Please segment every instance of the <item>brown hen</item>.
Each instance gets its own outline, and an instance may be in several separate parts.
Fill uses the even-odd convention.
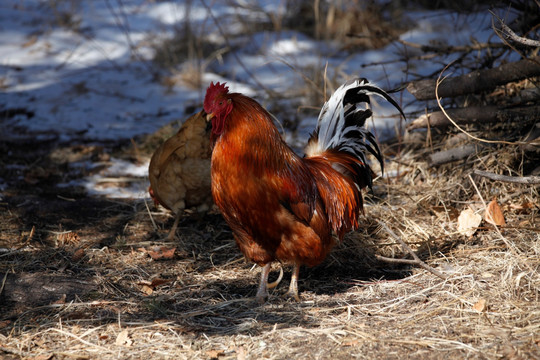
[[[212,205],[210,166],[211,160],[210,131],[205,112],[201,111],[187,119],[175,135],[168,139],[154,152],[149,165],[149,177],[150,183],[149,192],[155,203],[161,205],[176,214],[174,223],[167,237],[168,240],[173,240],[179,220],[184,209],[195,208],[199,212],[207,211]]]

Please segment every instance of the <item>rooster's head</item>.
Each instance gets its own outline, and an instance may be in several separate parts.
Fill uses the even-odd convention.
[[[232,100],[228,97],[229,89],[225,85],[225,83],[221,84],[218,81],[215,85],[213,81],[208,88],[206,94],[204,101],[204,110],[207,114],[207,120],[212,120],[212,132],[216,135],[222,134],[226,118],[232,110]]]

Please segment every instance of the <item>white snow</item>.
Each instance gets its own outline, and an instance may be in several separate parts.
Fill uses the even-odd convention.
[[[382,49],[349,54],[342,52],[336,44],[313,40],[306,35],[294,31],[262,32],[235,39],[236,52],[218,56],[202,77],[205,85],[199,90],[178,82],[170,93],[156,79],[153,73],[158,70],[152,62],[153,50],[150,44],[153,40],[170,37],[184,25],[187,15],[192,30],[198,35],[204,34],[215,40],[224,38],[213,19],[218,18],[229,32],[238,32],[243,29],[235,20],[238,16],[253,20],[268,19],[267,13],[284,14],[284,2],[263,0],[256,1],[206,1],[211,7],[213,18],[201,1],[188,1],[104,0],[57,1],[29,0],[1,0],[0,5],[0,83],[2,87],[0,109],[23,108],[35,112],[33,118],[22,115],[0,120],[0,136],[9,136],[16,128],[38,133],[56,132],[64,141],[127,139],[143,134],[151,133],[172,120],[185,118],[184,109],[189,105],[201,106],[206,86],[211,81],[226,81],[232,91],[242,92],[263,102],[267,93],[258,84],[277,93],[286,94],[292,89],[304,86],[306,81],[301,73],[307,68],[318,69],[322,73],[327,63],[329,74],[340,73],[350,77],[364,77],[384,88],[391,89],[408,80],[403,56],[404,46],[396,41]],[[425,44],[465,45],[473,41],[497,41],[491,28],[491,15],[487,11],[467,16],[444,11],[412,12],[407,15],[416,25],[401,36],[401,40]],[[376,102],[374,124],[378,136],[385,137],[395,132],[396,112],[392,105]],[[145,186],[118,189],[99,187],[99,176],[87,179],[85,185],[90,192],[110,196],[146,197]],[[146,176],[147,164],[137,168],[116,159],[110,168],[100,176]],[[440,58],[433,61],[410,60],[408,67],[418,74],[429,74],[441,68]],[[300,123],[298,131],[305,140],[285,133],[285,138],[293,143],[307,141],[307,134],[314,128],[316,117],[307,117]],[[403,104],[405,112],[421,111],[425,104],[416,102],[407,91],[394,96]],[[451,61],[457,56],[450,54],[444,61]],[[60,26],[61,19],[65,19],[70,25]],[[418,50],[408,48],[409,56]]]

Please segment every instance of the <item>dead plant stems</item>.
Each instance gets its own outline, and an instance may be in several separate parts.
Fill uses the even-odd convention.
[[[421,267],[435,275],[444,280],[448,279],[448,277],[435,269],[431,267],[421,260],[413,250],[397,235],[382,221],[378,221],[381,227],[385,229],[387,233],[400,243],[403,249],[407,252],[412,256],[414,260],[406,259],[401,259],[389,258],[381,256],[377,256],[376,255],[377,259],[394,263],[399,263],[412,264],[417,265]]]
[[[148,204],[149,203],[145,200],[144,202],[150,219],[152,224],[155,231],[159,230],[158,229],[157,225],[153,217],[149,207]]]
[[[518,249],[516,249],[514,245],[509,242],[506,238],[501,232],[499,228],[496,224],[493,224],[493,225],[503,241],[512,254],[518,258],[522,258],[521,254]],[[484,199],[474,180],[470,174],[468,176],[472,184],[481,200],[484,207],[484,211],[487,211],[487,204]],[[524,262],[524,263],[534,275],[535,271],[527,262]]]
[[[263,85],[244,63],[235,51],[233,50],[234,48],[231,44],[228,37],[223,30],[219,22],[212,12],[212,10],[204,0],[201,1],[204,7],[205,7],[216,26],[218,30],[221,34],[226,44],[231,50],[232,54],[238,63],[242,68],[257,85],[259,88],[264,89],[271,97],[276,97],[275,92]]]

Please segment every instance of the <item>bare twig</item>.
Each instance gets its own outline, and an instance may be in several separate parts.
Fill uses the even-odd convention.
[[[384,223],[380,221],[377,222],[385,229],[387,233],[391,236],[397,241],[398,241],[404,250],[410,254],[413,258],[413,260],[407,259],[393,259],[389,261],[387,257],[377,256],[377,258],[384,261],[388,261],[394,263],[401,263],[418,265],[428,271],[442,279],[447,279],[448,277],[431,267],[421,260],[411,248],[397,235]]]
[[[3,290],[5,286],[6,281],[9,271],[6,271],[6,272],[3,278],[2,283],[0,287],[0,297],[2,294]]]
[[[145,60],[138,51],[136,46],[131,36],[131,30],[128,18],[124,10],[125,8],[122,0],[116,0],[119,6],[118,13],[115,9],[109,0],[106,0],[105,3],[108,9],[113,16],[118,27],[118,28],[122,30],[124,34],[132,55],[145,66],[148,71],[154,76],[158,76],[156,70],[152,68],[148,61]]]
[[[540,176],[528,176],[524,177],[510,176],[502,175],[484,171],[475,169],[472,174],[488,178],[492,180],[512,183],[525,184],[540,184]]]
[[[77,340],[83,344],[92,347],[90,348],[95,348],[106,353],[108,353],[113,352],[113,351],[107,348],[91,342],[85,340],[81,338],[81,337],[67,331],[65,331],[61,329],[51,328],[49,331],[57,332],[64,335],[71,337]]]
[[[401,259],[391,258],[383,256],[376,254],[375,257],[379,260],[391,263],[407,264],[416,265],[418,262],[416,260],[406,259]]]
[[[504,23],[502,19],[497,16],[492,12],[491,12],[496,18],[500,22],[501,29],[494,29],[499,37],[508,40],[527,46],[536,47],[540,47],[540,41],[535,40],[519,36],[509,27]]]
[[[260,88],[266,90],[267,94],[273,97],[277,97],[276,93],[262,84],[258,79],[249,69],[244,63],[235,51],[233,49],[235,48],[231,44],[228,37],[223,30],[219,22],[213,13],[211,7],[207,5],[206,1],[202,0],[201,1],[204,7],[205,7],[216,26],[218,30],[221,34],[227,46],[231,49],[231,53],[239,64],[249,76]]]

